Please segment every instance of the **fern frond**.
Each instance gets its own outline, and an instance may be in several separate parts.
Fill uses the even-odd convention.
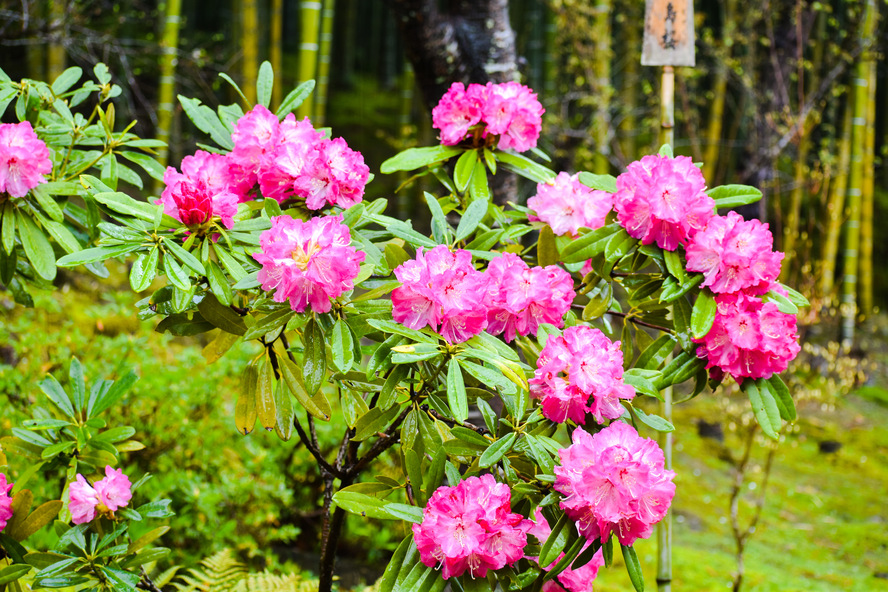
[[[174,582],[176,589],[182,592],[234,592],[240,582],[247,576],[247,567],[238,561],[230,549],[225,549],[201,561],[202,569],[188,569],[189,575],[181,575],[182,582]]]

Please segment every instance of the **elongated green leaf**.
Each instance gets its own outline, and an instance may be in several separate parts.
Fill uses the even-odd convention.
[[[635,365],[636,367],[646,369],[656,369],[663,363],[675,347],[676,343],[675,339],[669,334],[664,334],[658,338],[643,351]]]
[[[256,84],[257,92],[257,97],[258,103],[266,107],[270,106],[274,77],[273,71],[271,65],[268,61],[263,61],[259,69],[258,79]]]
[[[168,250],[180,261],[186,266],[201,276],[206,274],[204,266],[193,254],[187,251],[177,244],[175,239],[170,240],[168,239],[163,242],[163,247]]]
[[[164,271],[171,284],[186,292],[190,291],[192,286],[188,274],[175,260],[171,254],[167,251],[162,258]]]
[[[4,586],[26,575],[32,569],[31,565],[25,564],[13,564],[0,569],[0,586]]]
[[[64,215],[62,210],[50,194],[46,190],[45,186],[38,185],[37,187],[33,188],[31,192],[42,209],[50,219],[60,223],[64,221]]]
[[[477,150],[467,150],[458,158],[454,171],[454,180],[459,192],[464,192],[468,185],[479,157]]]
[[[353,491],[349,491],[341,490],[333,495],[333,501],[345,511],[367,517],[390,519],[394,518],[385,509],[387,502],[375,497]]]
[[[621,228],[615,223],[597,229],[581,236],[571,242],[561,250],[561,260],[566,263],[577,263],[582,262],[604,252],[605,247],[614,235],[620,232]]]
[[[41,505],[28,515],[26,519],[17,525],[15,529],[6,533],[17,541],[23,541],[54,520],[63,506],[63,502],[58,500],[52,500]]]
[[[332,328],[331,339],[331,346],[332,360],[334,365],[340,372],[344,373],[350,370],[354,360],[354,339],[347,323],[339,318]]]
[[[406,150],[383,162],[380,168],[381,172],[387,174],[399,171],[410,171],[425,166],[444,161],[463,152],[463,149],[457,147],[440,145],[432,147],[412,148]]]
[[[714,322],[717,310],[717,305],[713,295],[709,290],[704,288],[699,294],[694,304],[691,316],[691,330],[694,338],[701,339],[707,335],[711,329]]]
[[[52,374],[47,376],[43,381],[39,383],[40,387],[54,405],[68,417],[74,420],[75,416],[74,407],[68,395]]]
[[[579,172],[579,181],[590,188],[597,190],[605,191],[609,193],[616,193],[617,189],[616,178],[611,175],[605,175],[595,174],[588,172]]]
[[[86,385],[85,387],[83,368],[79,360],[73,356],[69,368],[69,380],[71,392],[71,401],[76,412],[84,409]]]
[[[216,262],[209,260],[206,264],[207,278],[211,291],[222,304],[226,306],[231,306],[233,294],[227,279],[224,275]]]
[[[481,201],[487,204],[490,200],[490,188],[487,175],[487,171],[482,160],[478,160],[475,164],[468,186],[468,192],[469,196],[472,201]]]
[[[781,418],[790,422],[797,420],[797,414],[794,403],[788,388],[779,375],[774,374],[767,380],[760,379],[757,383],[760,389],[766,388],[770,391],[778,406]]]
[[[228,306],[223,305],[213,294],[207,293],[198,305],[198,310],[204,319],[224,331],[237,335],[244,335],[248,329],[242,317]]]
[[[769,437],[775,440],[778,438],[778,432],[782,426],[779,408],[770,388],[766,390],[759,389],[755,380],[749,379],[745,379],[742,385],[742,390],[744,390],[749,398],[756,419],[765,434]]]
[[[311,93],[314,89],[316,84],[314,80],[309,80],[302,83],[288,94],[278,108],[275,114],[282,120],[291,112],[298,108]]]
[[[496,151],[495,154],[499,162],[507,169],[538,183],[547,181],[555,177],[555,173],[546,167],[535,162],[522,155],[500,151]]]
[[[773,302],[777,307],[779,311],[786,314],[797,315],[799,311],[798,307],[787,297],[772,289],[761,297],[764,302]]]
[[[250,433],[254,428],[258,413],[257,411],[256,396],[258,381],[258,370],[255,365],[249,364],[244,371],[240,389],[236,403],[235,412],[235,425],[239,433],[246,435]]]
[[[397,547],[384,572],[378,583],[378,592],[392,592],[399,573],[402,567],[416,555],[416,549],[413,534],[406,536]]]
[[[276,412],[275,432],[283,441],[287,441],[291,438],[294,427],[295,410],[293,404],[290,393],[285,380],[283,379],[277,382],[274,395],[274,401]]]
[[[468,404],[465,386],[459,361],[455,358],[451,358],[448,364],[447,383],[447,392],[448,404],[456,420],[461,423],[465,421],[468,417]]]
[[[644,580],[642,570],[636,553],[633,547],[621,544],[622,553],[630,580],[635,588],[636,592],[644,592]]]
[[[568,524],[570,524],[570,520],[566,514],[562,514],[553,527],[549,536],[542,546],[538,560],[540,566],[549,566],[558,556],[564,548],[568,539]]]
[[[106,389],[92,389],[87,409],[87,414],[90,418],[95,417],[119,401],[138,380],[138,376],[131,370],[126,374],[118,379]]]
[[[18,210],[17,222],[19,233],[25,253],[38,275],[42,278],[52,282],[56,275],[56,259],[52,247],[43,231],[39,228],[29,216]]]
[[[267,356],[263,356],[259,364],[256,388],[256,404],[258,420],[262,426],[267,430],[271,430],[275,428],[276,424],[276,407],[274,397],[275,384],[274,375],[274,371]]]
[[[132,289],[136,292],[141,292],[147,289],[151,284],[156,276],[157,266],[159,258],[159,249],[155,246],[148,254],[144,253],[140,254],[132,266],[129,278]]]
[[[52,93],[57,96],[62,94],[69,90],[82,76],[82,68],[74,66],[76,67],[70,67],[63,71],[53,82],[51,86]]]
[[[641,409],[637,407],[633,407],[632,410],[641,422],[659,432],[671,432],[675,430],[674,426],[666,420],[656,415],[650,415],[646,413]]]
[[[328,421],[332,415],[328,403],[325,407],[326,400],[322,396],[316,398],[309,396],[302,381],[302,370],[286,357],[279,357],[279,367],[290,392],[294,395],[299,403],[312,415],[323,420]]]
[[[463,240],[473,233],[487,213],[488,205],[486,201],[476,200],[468,205],[458,225],[456,233],[456,240],[459,241]]]
[[[537,245],[537,253],[538,265],[543,267],[559,263],[559,255],[554,233],[550,226],[546,225],[541,228]]]
[[[3,203],[0,213],[2,213],[2,226],[0,226],[0,237],[2,237],[2,245],[5,252],[8,255],[12,253],[15,242],[15,217],[15,209],[11,201],[8,200]]]
[[[713,187],[706,192],[715,202],[717,208],[733,208],[753,203],[760,200],[762,196],[762,192],[756,188],[750,186],[734,184]]]
[[[315,394],[320,387],[326,375],[326,345],[323,331],[315,319],[311,318],[305,327],[303,335],[304,350],[303,369],[303,375],[306,391],[310,396]]]
[[[517,432],[511,432],[490,445],[484,452],[479,459],[479,466],[483,468],[489,467],[498,462],[511,448],[515,441],[517,436]]]
[[[218,116],[213,110],[206,106],[201,104],[199,100],[189,98],[179,95],[178,98],[180,103],[188,116],[198,129],[209,135],[218,145],[226,149],[230,150],[234,147],[230,132],[221,121]]]
[[[258,321],[243,334],[244,340],[251,340],[262,336],[277,328],[285,325],[296,313],[288,307],[273,311]]]

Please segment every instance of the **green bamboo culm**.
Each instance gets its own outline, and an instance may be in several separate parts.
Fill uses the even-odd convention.
[[[320,42],[318,60],[317,85],[314,97],[315,105],[314,122],[318,125],[324,125],[325,121],[328,98],[334,19],[335,15],[334,6],[334,0],[324,0],[322,14],[320,34]]]
[[[845,200],[847,190],[851,155],[851,142],[854,106],[848,103],[845,108],[839,143],[839,154],[834,177],[830,184],[826,209],[827,223],[821,256],[822,268],[820,286],[821,299],[825,303],[834,304],[836,300],[835,290],[835,273],[839,247],[839,242],[844,214]]]
[[[875,146],[876,112],[877,63],[873,58],[867,62],[868,68],[868,89],[864,147],[861,207],[859,277],[860,313],[864,318],[874,311],[873,294],[873,246]]]
[[[595,58],[593,68],[595,79],[594,87],[597,98],[597,105],[593,128],[595,151],[593,168],[596,174],[607,174],[609,170],[609,162],[610,148],[608,139],[611,119],[609,109],[613,88],[611,82],[611,58],[612,52],[611,43],[612,39],[610,19],[612,12],[612,0],[599,0],[595,5],[593,11],[593,39],[595,39]]]
[[[278,76],[282,76],[284,71],[282,58],[283,52],[282,45],[284,4],[283,0],[271,0],[270,33],[269,61],[272,67],[272,71]],[[277,84],[273,85],[271,98],[273,108],[279,106],[282,100],[282,91],[284,84],[280,80]]]
[[[55,80],[66,68],[66,52],[63,39],[65,34],[65,30],[64,23],[66,18],[65,9],[65,0],[50,0],[50,28],[53,32],[50,38],[47,53],[47,73],[49,80]]]
[[[869,84],[869,71],[870,63],[873,59],[872,45],[877,17],[877,8],[875,0],[866,0],[860,38],[864,50],[857,62],[854,81],[854,115],[852,127],[852,151],[850,177],[847,193],[847,221],[845,225],[845,233],[844,268],[841,305],[841,346],[847,351],[853,346],[858,305],[857,297],[859,264],[860,232],[864,160]]]
[[[161,42],[160,76],[158,90],[157,121],[156,135],[157,139],[169,144],[173,120],[178,42],[180,26],[181,0],[166,0],[165,5],[160,6],[159,10],[164,12],[164,24]],[[158,148],[158,161],[164,168],[169,163],[169,147]],[[159,191],[160,183],[155,181],[155,191]]]
[[[623,6],[617,11],[622,17],[620,28],[624,31],[625,39],[623,50],[629,54],[623,65],[623,82],[620,89],[620,103],[622,103],[622,120],[619,127],[620,135],[620,144],[624,160],[629,161],[635,161],[637,153],[637,125],[636,113],[640,111],[639,106],[639,88],[641,83],[640,68],[640,49],[642,45],[641,35],[644,18],[644,4],[633,0],[624,1]]]
[[[320,28],[322,8],[322,3],[318,1],[301,1],[300,8],[301,29],[299,61],[299,73],[300,83],[316,79],[318,61]],[[299,120],[305,117],[314,118],[313,101],[305,101],[297,110],[296,115]]]
[[[257,99],[256,88],[256,82],[258,77],[259,55],[259,20],[257,0],[241,0],[241,41],[243,57],[241,67],[241,87],[247,100],[251,106],[255,104]]]
[[[722,32],[722,44],[724,55],[717,61],[712,89],[713,93],[706,133],[706,146],[703,161],[702,173],[708,185],[712,186],[716,185],[715,177],[722,144],[722,131],[724,119],[724,110],[729,70],[727,63],[731,58],[736,25],[735,18],[736,0],[724,0],[723,5]]]
[[[401,149],[405,149],[416,144],[416,127],[414,123],[413,110],[415,95],[415,75],[410,63],[406,61],[400,83],[399,130]],[[399,219],[407,219],[411,217],[411,206],[417,197],[409,190],[417,188],[415,184],[412,188],[403,188],[397,193],[396,208]],[[398,176],[398,185],[405,183],[409,177],[409,171],[399,171]]]

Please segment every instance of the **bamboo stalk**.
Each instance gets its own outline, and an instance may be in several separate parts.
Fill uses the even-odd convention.
[[[661,122],[659,140],[660,145],[667,144],[674,146],[674,127],[675,123],[674,112],[674,70],[673,66],[664,66],[661,74],[660,103],[660,118]]]
[[[258,30],[259,22],[257,0],[241,0],[241,20],[242,24],[241,39],[243,57],[241,71],[241,88],[250,104],[255,104],[257,99],[256,90],[256,83],[258,76],[259,37]]]
[[[826,208],[827,224],[821,257],[822,267],[820,290],[822,300],[831,303],[835,301],[834,289],[835,273],[842,222],[844,217],[845,200],[848,182],[851,154],[851,142],[853,118],[853,105],[848,104],[845,109],[839,143],[839,155],[834,178],[830,186],[828,201]]]
[[[323,5],[318,65],[318,77],[315,98],[315,120],[317,125],[324,125],[328,98],[329,83],[334,17],[334,0],[323,0]]]
[[[283,0],[271,0],[270,31],[269,61],[275,76],[279,78],[272,88],[272,107],[275,108],[280,105],[282,98],[282,92],[285,85],[283,79],[284,72],[283,67],[283,52],[282,41],[284,20],[283,16],[284,8],[284,4]]]
[[[158,91],[157,120],[156,138],[168,144],[170,143],[171,130],[173,121],[175,89],[175,78],[177,59],[178,42],[181,18],[181,0],[166,0],[165,4],[158,8],[164,12],[164,26],[161,44],[160,76]],[[169,160],[169,150],[167,146],[157,150],[158,162],[165,168]],[[160,183],[155,181],[155,191],[159,190]]]
[[[860,314],[865,317],[873,312],[873,254],[874,176],[876,112],[877,63],[871,59],[868,63],[868,90],[863,163],[863,171],[861,203],[860,253],[859,268],[859,274]]]
[[[852,128],[852,153],[849,186],[847,193],[848,217],[845,227],[846,235],[841,310],[841,342],[843,347],[847,352],[853,347],[858,306],[857,296],[859,264],[860,229],[867,107],[870,82],[869,77],[869,65],[873,59],[872,48],[867,46],[857,62],[854,83],[854,118]],[[877,8],[875,0],[866,0],[860,37],[861,43],[869,46],[873,40],[877,15]]]
[[[736,0],[725,0],[722,24],[722,42],[725,49],[725,55],[717,62],[713,87],[713,96],[709,114],[706,136],[706,146],[702,170],[704,178],[710,186],[716,185],[715,179],[718,168],[718,161],[721,150],[721,141],[728,76],[728,67],[726,62],[732,57],[733,39],[735,28],[735,16]]]
[[[65,70],[66,64],[66,52],[64,44],[64,26],[66,15],[66,4],[65,0],[50,0],[50,27],[51,33],[47,53],[47,74],[49,80],[54,80]]]
[[[609,132],[611,119],[609,110],[610,100],[613,93],[611,82],[611,26],[610,21],[612,10],[612,0],[598,0],[593,12],[593,37],[596,41],[594,70],[595,84],[594,90],[597,97],[597,104],[593,129],[593,134],[595,145],[595,151],[593,169],[597,174],[607,174],[610,168],[609,161],[610,150],[609,141]]]
[[[317,78],[320,26],[322,7],[321,1],[303,1],[300,4],[301,31],[300,40],[299,69],[300,83]],[[306,101],[297,109],[296,116],[298,120],[307,117],[314,118],[314,101]]]
[[[626,17],[623,29],[625,37],[624,50],[630,54],[626,60],[623,72],[623,83],[620,94],[623,107],[622,120],[620,125],[621,143],[621,150],[627,163],[635,160],[637,153],[637,128],[636,113],[639,109],[640,63],[639,49],[642,45],[640,34],[644,17],[642,4],[631,0],[622,7]]]

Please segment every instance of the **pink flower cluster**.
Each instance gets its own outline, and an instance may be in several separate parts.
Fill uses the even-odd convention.
[[[800,351],[795,315],[782,313],[773,302],[764,302],[758,297],[741,292],[716,295],[717,311],[712,328],[704,338],[696,341],[702,345],[698,348],[698,356],[708,358],[707,368],[717,376],[721,373],[729,373],[739,382],[743,377],[756,378],[769,378],[772,374],[783,372]]]
[[[252,256],[263,266],[257,276],[265,291],[275,290],[273,298],[276,302],[290,301],[291,309],[301,313],[309,306],[313,312],[324,313],[331,309],[331,300],[354,288],[353,280],[357,276],[365,254],[350,246],[351,238],[349,227],[343,224],[341,216],[330,216],[313,218],[306,222],[284,215],[271,218],[272,227],[261,234],[260,239],[261,250]]]
[[[551,580],[545,583],[542,588],[542,592],[593,592],[593,583],[597,576],[600,569],[604,564],[603,552],[599,549],[594,555],[591,561],[584,565],[575,569],[568,567],[557,576],[557,581]],[[534,524],[527,533],[536,537],[541,545],[548,539],[551,533],[551,528],[539,507],[535,511]],[[561,553],[549,566],[541,566],[545,571],[549,571],[565,554]],[[591,540],[583,547],[583,551],[591,544]]]
[[[105,472],[106,476],[97,482],[93,488],[82,475],[78,474],[75,482],[69,486],[69,508],[72,514],[74,524],[83,524],[91,521],[96,517],[96,513],[111,513],[128,504],[132,497],[130,479],[120,470],[115,470],[106,465]]]
[[[631,400],[635,395],[634,388],[623,382],[623,357],[619,342],[611,342],[600,330],[584,325],[577,325],[566,328],[562,336],[550,336],[538,359],[534,378],[529,381],[531,397],[542,399],[542,414],[549,419],[561,423],[569,419],[578,424],[585,424],[587,413],[591,413],[599,425],[606,419],[616,419],[625,412],[620,399]]]
[[[705,192],[705,182],[702,174],[689,157],[681,156],[673,158],[657,155],[649,155],[629,165],[626,172],[617,177],[617,191],[614,195],[614,206],[620,223],[632,237],[640,239],[643,244],[655,243],[662,249],[673,251],[680,245],[685,245],[693,234],[702,229],[715,213],[715,203]]]
[[[572,445],[559,451],[562,463],[554,468],[556,479],[554,488],[565,496],[560,505],[570,518],[576,521],[579,532],[589,540],[607,541],[613,532],[621,544],[632,545],[637,539],[650,537],[653,526],[665,516],[675,493],[674,472],[664,468],[664,454],[653,440],[640,437],[633,427],[618,420],[592,436],[579,427],[572,434]]]
[[[4,530],[8,522],[13,517],[12,500],[8,492],[13,488],[13,483],[7,482],[6,474],[0,473],[0,533]]]
[[[475,140],[492,137],[499,149],[522,152],[535,147],[540,134],[544,109],[531,89],[516,82],[478,84],[470,84],[467,89],[460,81],[452,84],[432,112],[433,126],[441,131],[440,138],[443,145],[457,145],[471,134]]]
[[[504,253],[491,261],[486,272],[490,280],[488,288],[488,313],[487,330],[492,336],[504,332],[506,341],[511,342],[517,335],[535,334],[541,322],[560,326],[574,298],[573,281],[569,273],[554,265],[530,268],[520,257],[512,253]]]
[[[496,482],[492,475],[486,474],[480,477],[469,477],[453,487],[442,486],[433,493],[423,513],[422,523],[412,525],[414,539],[422,562],[429,567],[441,565],[443,579],[459,576],[468,571],[471,577],[485,577],[488,570],[496,570],[514,563],[523,557],[523,551],[526,544],[526,534],[532,523],[519,514],[511,512],[511,493],[508,485]]]
[[[485,330],[494,335],[504,332],[508,342],[517,335],[535,334],[540,323],[562,324],[562,319],[574,298],[573,283],[568,273],[555,266],[531,268],[516,255],[507,253],[492,260],[486,272],[475,270],[470,252],[461,249],[451,252],[446,245],[439,245],[428,251],[418,250],[415,260],[407,261],[395,269],[395,275],[402,284],[392,292],[393,319],[415,330],[429,326],[451,343],[460,343]]]
[[[706,276],[703,284],[717,294],[744,291],[750,294],[759,294],[769,291],[771,284],[779,277],[783,253],[773,251],[773,237],[768,229],[768,225],[756,220],[745,221],[737,212],[730,212],[725,216],[715,216],[710,219],[706,227],[695,235],[686,246],[687,266],[688,271],[701,272]]]
[[[164,212],[194,230],[207,227],[214,217],[218,217],[225,228],[232,228],[234,216],[237,212],[238,203],[247,199],[244,193],[236,193],[238,187],[230,172],[230,162],[226,156],[198,150],[194,155],[185,156],[181,162],[182,174],[173,167],[167,167],[164,176],[165,187],[160,198],[155,203],[164,205]]]
[[[232,172],[249,191],[258,183],[263,196],[282,202],[292,197],[304,198],[307,209],[320,210],[326,205],[337,206],[346,209],[361,201],[370,172],[359,152],[351,150],[341,138],[330,140],[312,126],[308,118],[297,122],[293,114],[289,114],[282,122],[265,107],[259,105],[239,119],[232,134],[234,148],[228,156],[232,164]]]
[[[613,195],[601,190],[593,190],[580,182],[578,173],[572,176],[565,172],[561,172],[553,180],[537,184],[537,194],[530,198],[526,204],[537,214],[528,217],[530,221],[541,221],[547,223],[555,234],[576,236],[580,227],[595,229],[604,226],[606,217],[613,207]]]
[[[52,169],[49,150],[46,144],[38,138],[29,122],[25,121],[17,124],[0,124],[0,193],[6,193],[13,197],[23,197],[34,187],[45,182],[44,175],[51,173]]]

